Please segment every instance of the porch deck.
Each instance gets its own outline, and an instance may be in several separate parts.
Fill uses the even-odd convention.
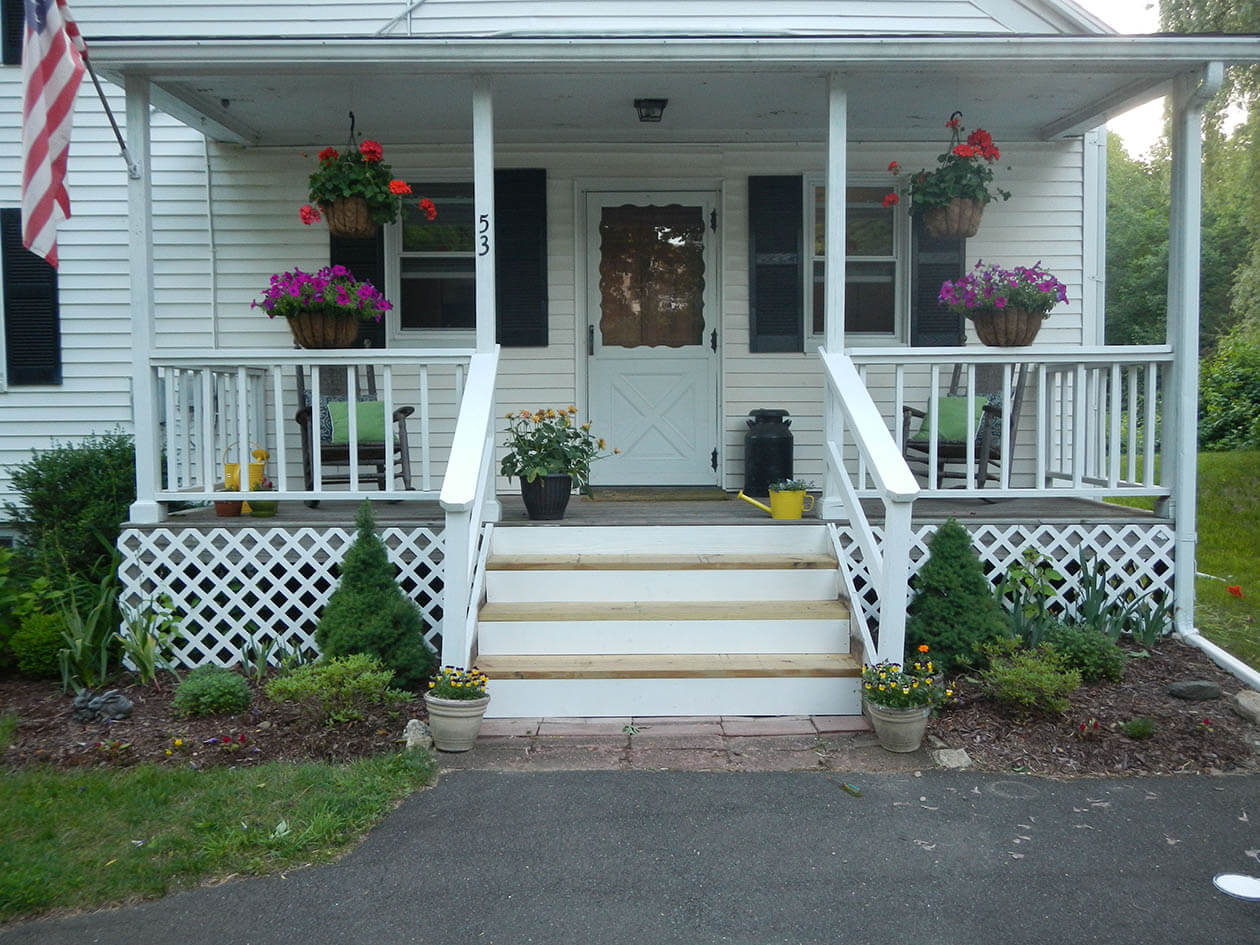
[[[607,525],[697,524],[790,525],[794,523],[771,520],[768,515],[729,493],[725,500],[623,501],[574,496],[563,520],[556,522],[529,522],[519,494],[499,494],[503,510],[500,524],[548,527]],[[968,498],[922,498],[914,503],[914,522],[935,525],[952,516],[961,522],[1041,524],[1127,523],[1171,524],[1171,520],[1143,510],[1071,496],[1057,497],[1011,497],[988,500]],[[218,517],[210,506],[173,513],[165,523],[154,525],[130,523],[125,527],[143,530],[174,526],[207,530],[213,528],[313,528],[352,524],[361,498],[326,501],[313,510],[298,501],[282,502],[276,518]],[[440,528],[444,525],[444,512],[436,500],[375,502],[372,509],[379,527],[426,526]],[[884,506],[879,500],[864,500],[863,509],[870,522],[882,522]],[[806,514],[804,522],[819,522],[817,515]]]

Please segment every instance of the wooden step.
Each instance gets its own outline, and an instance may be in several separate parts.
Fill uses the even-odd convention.
[[[493,531],[491,556],[503,555],[668,554],[828,554],[833,549],[826,527],[820,524],[768,523],[752,525],[622,526],[583,526],[543,528],[523,526],[499,525]]]
[[[855,678],[861,675],[861,665],[849,654],[705,654],[511,655],[487,655],[478,659],[477,667],[493,680],[702,679],[817,677],[834,678]]]
[[[479,613],[480,622],[508,621],[535,622],[547,621],[694,620],[761,620],[809,619],[848,620],[850,613],[846,600],[831,600],[775,601],[626,601],[582,602],[500,602],[483,604]]]
[[[486,571],[485,582],[487,600],[491,602],[538,601],[602,602],[612,600],[678,601],[683,600],[767,601],[835,600],[843,591],[839,570],[832,569],[788,569],[755,570],[578,570],[564,571],[548,570],[526,571],[502,570]]]
[[[732,554],[688,553],[684,554],[538,554],[492,555],[487,562],[487,570],[621,570],[647,571],[674,570],[765,570],[788,569],[835,569],[838,564],[833,554]]]

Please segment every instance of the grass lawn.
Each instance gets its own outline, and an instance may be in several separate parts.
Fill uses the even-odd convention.
[[[145,765],[66,772],[37,769],[0,772],[0,863],[0,921],[53,910],[91,908],[155,896],[229,874],[260,874],[332,859],[352,844],[415,788],[431,783],[437,766],[429,752],[414,751],[364,760],[347,765],[277,763],[246,769],[218,768],[202,771]]]
[[[1260,670],[1260,451],[1200,452],[1198,454],[1198,522],[1197,571],[1208,576],[1196,579],[1196,624],[1204,636],[1252,666]],[[1151,508],[1150,499],[1110,499],[1120,504]],[[1243,596],[1239,599],[1227,591],[1228,586],[1238,586]]]

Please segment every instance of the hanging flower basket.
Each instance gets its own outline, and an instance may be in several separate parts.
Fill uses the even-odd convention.
[[[302,311],[288,318],[288,323],[295,342],[299,347],[307,349],[322,349],[345,348],[353,346],[358,336],[360,323],[356,318],[310,311]]]
[[[1043,314],[1011,306],[1004,309],[976,311],[972,319],[978,339],[985,345],[1008,347],[1030,345],[1036,337],[1045,318]]]
[[[937,239],[957,239],[974,237],[979,229],[985,205],[978,200],[956,197],[947,204],[929,209],[923,213],[924,226],[930,236]]]
[[[366,199],[360,196],[352,196],[338,199],[329,204],[320,205],[328,226],[329,231],[332,236],[366,239],[374,237],[380,226],[372,219]]]

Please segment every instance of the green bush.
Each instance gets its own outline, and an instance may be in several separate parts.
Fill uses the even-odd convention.
[[[1201,372],[1199,412],[1199,445],[1206,450],[1260,449],[1260,346],[1238,335],[1226,338],[1215,355],[1203,362]]]
[[[10,468],[11,485],[21,501],[5,505],[8,517],[46,574],[68,571],[96,583],[109,569],[109,550],[114,547],[135,496],[134,448],[131,436],[116,432],[85,437],[79,444],[55,444],[49,451],[36,451],[30,460]]]
[[[1044,640],[1060,655],[1066,668],[1078,670],[1083,681],[1091,682],[1104,679],[1118,682],[1123,678],[1126,658],[1124,651],[1111,639],[1089,627],[1060,625],[1049,632]]]
[[[66,644],[63,637],[64,623],[59,615],[36,612],[26,615],[9,641],[18,669],[22,674],[38,678],[56,678],[59,674],[59,653]]]
[[[364,653],[322,660],[318,663],[301,666],[287,675],[272,679],[264,687],[265,696],[274,701],[293,701],[329,725],[363,719],[366,706],[404,702],[409,698],[407,693],[389,688],[393,673],[376,658]]]
[[[185,716],[201,716],[239,712],[247,708],[251,700],[250,688],[244,678],[228,669],[215,666],[203,666],[194,670],[176,688],[173,698],[174,707]]]
[[[986,647],[990,666],[979,675],[985,694],[1006,708],[1020,713],[1035,712],[1062,714],[1069,708],[1068,696],[1081,686],[1081,675],[1077,670],[1067,668],[1061,656],[1051,647],[1043,645],[1033,649],[1019,649],[1017,641],[1003,641]]]
[[[908,652],[927,644],[939,670],[947,675],[958,666],[975,664],[983,645],[1007,636],[1009,632],[1008,618],[997,601],[966,529],[952,518],[937,529],[928,544],[930,556],[912,580],[914,596],[907,610],[906,640]]]
[[[1128,737],[1135,740],[1142,740],[1152,738],[1155,733],[1155,723],[1151,718],[1140,717],[1121,723],[1120,730]]]
[[[370,502],[364,499],[357,515],[358,536],[344,558],[340,583],[323,611],[315,636],[322,654],[329,658],[359,653],[372,655],[393,672],[396,685],[413,692],[420,691],[431,674],[435,660],[423,641],[424,624],[419,610],[396,583],[394,566],[389,562],[385,546],[375,532]]]

